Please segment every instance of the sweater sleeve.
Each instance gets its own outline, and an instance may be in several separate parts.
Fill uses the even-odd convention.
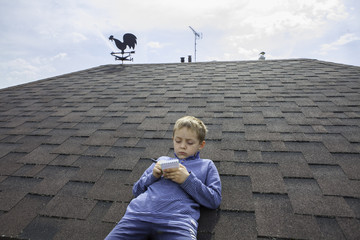
[[[219,174],[213,162],[210,162],[205,183],[201,182],[201,180],[196,177],[192,172],[185,181],[185,182],[180,185],[193,199],[201,205],[208,208],[215,209],[220,206],[221,200],[221,183]]]
[[[152,164],[143,174],[140,178],[134,185],[132,190],[135,197],[139,196],[141,193],[145,192],[150,185],[160,179],[157,178],[152,174],[155,164]]]

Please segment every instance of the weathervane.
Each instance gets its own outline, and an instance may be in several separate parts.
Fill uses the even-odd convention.
[[[111,52],[111,56],[115,56],[115,60],[121,60],[123,64],[123,61],[133,61],[133,57],[132,59],[130,55],[135,53],[135,51],[131,51],[125,52],[125,48],[126,49],[128,45],[128,47],[134,49],[136,44],[137,44],[137,40],[136,36],[130,33],[126,33],[123,37],[123,42],[113,37],[113,35],[110,36],[108,40],[115,41],[115,45],[122,51],[120,52]],[[129,54],[125,56],[124,55],[124,54]],[[118,55],[121,54],[121,56]]]
[[[199,33],[194,30],[190,25],[189,27],[193,32],[195,36],[195,50],[194,54],[195,52],[194,57],[195,63],[196,61],[196,44],[197,46],[196,41],[198,39],[202,39],[202,33]]]

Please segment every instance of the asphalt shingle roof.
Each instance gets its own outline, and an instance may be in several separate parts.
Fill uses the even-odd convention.
[[[37,239],[103,239],[125,212],[127,205],[132,198],[131,189],[133,184],[151,163],[149,159],[172,154],[172,128],[176,119],[185,115],[193,115],[203,120],[208,126],[207,144],[200,156],[214,160],[220,174],[223,187],[223,202],[218,210],[202,209],[198,239],[360,239],[360,67],[344,65],[308,59],[285,60],[162,64],[107,65],[5,89],[0,90],[0,234],[0,238]]]

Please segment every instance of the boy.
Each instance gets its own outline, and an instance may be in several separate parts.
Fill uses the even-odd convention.
[[[179,168],[161,169],[161,162],[173,159],[169,157],[161,157],[146,170],[138,181],[133,185],[133,193],[135,197],[128,206],[125,214],[121,220],[109,234],[105,240],[122,239],[162,239],[166,240],[173,239],[196,239],[198,223],[197,222],[200,216],[199,206],[201,205],[208,208],[215,209],[220,205],[221,199],[221,184],[219,175],[215,165],[211,160],[206,159],[202,159],[198,156],[200,151],[205,145],[205,137],[207,129],[202,121],[192,116],[187,116],[177,120],[173,130],[173,140],[175,156],[180,162]]]

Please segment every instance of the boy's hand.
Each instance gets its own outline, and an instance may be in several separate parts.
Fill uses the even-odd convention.
[[[164,170],[164,178],[169,179],[179,184],[182,184],[187,178],[190,175],[186,168],[186,167],[181,164],[179,164],[179,168],[172,168]]]
[[[153,169],[153,174],[156,178],[160,178],[163,173],[161,167],[159,160],[155,165]]]

